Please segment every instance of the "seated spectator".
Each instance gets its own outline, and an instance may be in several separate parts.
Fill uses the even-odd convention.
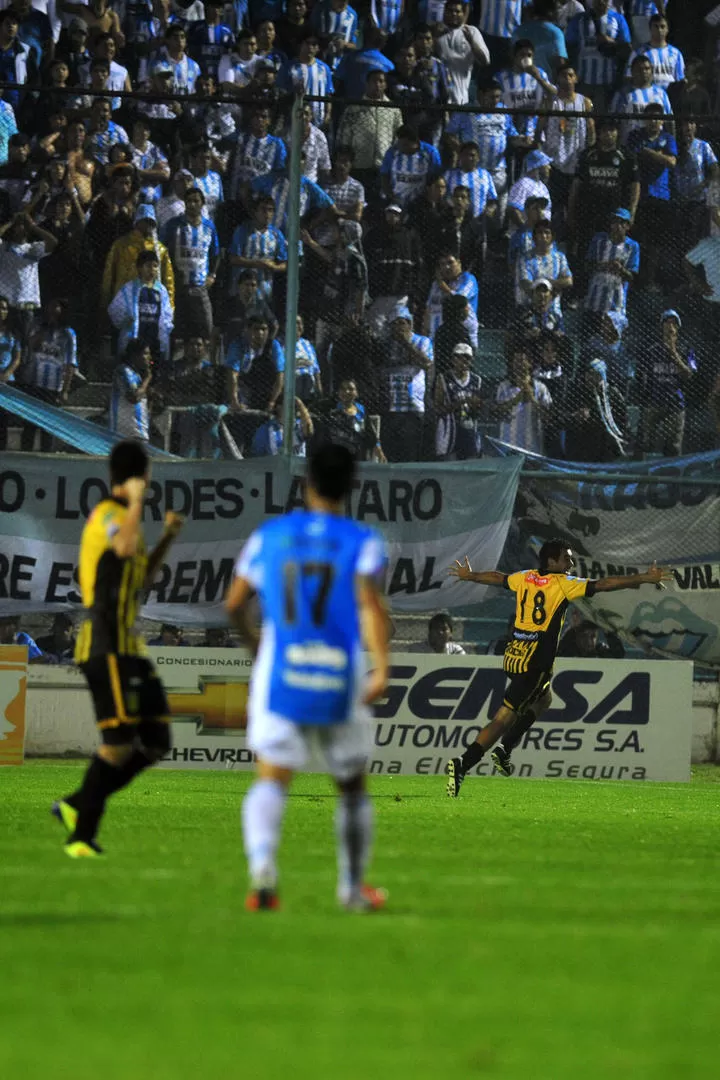
[[[206,339],[213,337],[214,319],[211,292],[215,282],[220,256],[219,240],[213,221],[203,215],[205,196],[201,189],[193,187],[185,194],[185,213],[168,223],[163,233],[177,276],[176,331],[183,337],[198,335]]]
[[[431,145],[421,142],[416,128],[404,123],[398,130],[394,144],[385,154],[380,170],[383,192],[388,202],[397,204],[404,208],[415,198],[420,195],[425,185],[441,171],[441,162],[437,150]]]
[[[122,355],[131,339],[136,339],[144,345],[148,345],[154,358],[166,363],[169,357],[170,336],[173,328],[174,314],[168,291],[159,280],[159,260],[155,251],[142,251],[137,258],[136,267],[137,276],[119,289],[108,307],[108,315],[113,325],[118,331],[118,353]]]
[[[583,620],[577,629],[571,629],[563,635],[560,641],[557,656],[562,657],[611,659],[623,659],[626,654],[621,640],[617,634],[611,631],[605,631],[606,644],[599,642],[599,626],[590,620]]]
[[[25,358],[19,376],[23,390],[40,401],[59,407],[67,403],[74,374],[77,368],[77,339],[74,329],[66,325],[66,304],[62,300],[54,299],[45,303],[40,316],[30,324]],[[36,432],[40,431],[40,452],[48,452],[52,447],[53,438],[50,433],[27,420],[22,423],[21,450],[32,451]]]
[[[313,114],[309,105],[304,108],[303,115],[302,142],[302,167],[303,175],[315,183],[321,183],[327,179],[331,169],[331,163],[327,137],[318,125],[313,123]]]
[[[628,287],[636,279],[640,266],[640,248],[636,241],[627,236],[632,220],[630,212],[624,208],[619,208],[610,217],[608,230],[597,234],[592,240],[586,258],[589,283],[585,304],[585,310],[599,314],[614,310],[626,315]]]
[[[15,383],[15,373],[19,368],[22,357],[21,344],[14,334],[10,322],[10,307],[6,297],[0,295],[0,385]],[[0,408],[0,451],[7,449],[8,421],[11,414]]]
[[[383,445],[388,461],[422,461],[422,445],[425,409],[425,399],[433,363],[433,350],[430,338],[413,332],[412,315],[406,307],[401,307],[390,324],[390,335],[386,348],[384,369],[382,373],[386,389],[388,407],[382,421]]]
[[[542,278],[551,283],[553,294],[553,312],[562,319],[561,295],[572,287],[573,279],[567,259],[555,244],[552,227],[547,221],[541,221],[534,227],[533,234],[534,245],[530,255],[518,259],[517,268],[518,298],[523,306],[530,301],[533,283]]]
[[[271,417],[257,428],[252,439],[251,452],[252,457],[276,456],[284,452],[284,403],[281,396],[276,403]],[[307,408],[300,399],[295,398],[295,429],[293,435],[293,455],[306,457],[307,440],[314,434],[313,422]]]
[[[530,353],[524,345],[516,342],[511,345],[507,377],[499,383],[496,392],[497,413],[500,418],[499,440],[531,453],[543,454],[545,421],[553,404],[551,396],[545,384],[532,376],[532,363]]]
[[[440,256],[437,263],[434,280],[429,290],[423,323],[424,331],[433,338],[442,322],[443,314],[443,300],[450,295],[460,294],[467,299],[470,310],[468,314],[468,329],[472,343],[476,348],[478,326],[477,319],[478,297],[478,283],[474,275],[462,269],[460,262],[454,254],[449,253]]]
[[[457,187],[464,187],[469,191],[471,213],[477,219],[493,216],[496,212],[498,196],[491,176],[487,170],[479,167],[480,155],[476,144],[467,142],[462,145],[459,152],[458,167],[444,173],[449,194],[452,196]]]
[[[116,365],[112,380],[109,417],[109,426],[111,431],[124,438],[133,438],[145,442],[149,441],[150,433],[149,422],[148,391],[153,378],[151,349],[149,345],[132,338],[127,343],[123,359]]]
[[[237,281],[239,269],[256,269],[258,286],[263,297],[269,301],[272,298],[275,276],[286,272],[288,251],[285,237],[281,231],[272,224],[275,208],[274,200],[268,196],[260,196],[254,205],[252,221],[238,226],[234,231],[229,249],[229,262],[234,269],[231,282],[231,296],[237,293]]]
[[[432,616],[428,622],[426,642],[413,646],[411,651],[415,653],[429,653],[447,655],[464,655],[466,651],[459,643],[453,641],[454,621],[448,613],[440,612]]]
[[[435,451],[439,460],[465,460],[479,457],[481,452],[481,434],[477,423],[482,403],[480,392],[482,378],[471,370],[473,355],[472,346],[462,343],[455,346],[449,371],[444,374],[438,374],[435,382],[434,401],[437,421]]]
[[[182,628],[172,624],[162,623],[159,634],[154,637],[147,640],[148,645],[156,647],[179,647],[187,644],[183,639],[184,632]]]
[[[30,635],[20,629],[20,618],[17,614],[0,617],[0,645],[17,645],[26,646],[28,650],[28,664],[46,662],[45,655]],[[3,25],[0,12],[0,28]]]
[[[41,259],[56,249],[57,241],[49,232],[34,223],[28,215],[19,212],[0,227],[0,283],[11,308],[15,325],[20,337],[24,342],[32,320],[41,303],[38,264]]]
[[[73,619],[67,614],[59,613],[54,616],[50,634],[36,638],[36,645],[46,656],[54,659],[59,663],[73,663],[75,639]]]
[[[565,454],[568,460],[579,462],[612,462],[627,454],[628,441],[624,433],[626,422],[626,410],[625,397],[609,374],[607,363],[602,359],[596,358],[590,361],[585,371],[582,385],[573,387],[572,393],[567,395],[566,410],[564,418],[565,438]]]
[[[525,208],[528,198],[532,196],[547,199],[547,207],[548,213],[552,214],[552,203],[547,185],[550,174],[551,159],[540,150],[534,150],[527,155],[524,165],[524,174],[512,187],[508,195],[508,225],[512,232],[518,228],[522,228],[526,223]]]
[[[664,312],[661,317],[661,340],[653,343],[648,348],[638,373],[642,389],[641,400],[647,403],[644,410],[643,445],[646,452],[659,453],[665,456],[678,456],[682,454],[687,392],[689,385],[697,373],[697,365],[693,351],[681,346],[679,338],[682,323],[678,312],[671,309]]]
[[[157,256],[160,276],[160,280],[167,290],[170,303],[175,306],[175,275],[170,255],[164,243],[159,242],[157,238],[157,224],[155,211],[152,205],[142,202],[135,212],[133,228],[131,232],[117,239],[113,244],[108,254],[103,274],[101,300],[103,308],[107,307],[120,288],[137,276],[137,261],[141,252],[150,251]]]
[[[322,384],[320,368],[315,348],[311,341],[304,337],[304,320],[299,314],[296,318],[296,344],[295,348],[296,366],[296,395],[303,403],[322,397]]]

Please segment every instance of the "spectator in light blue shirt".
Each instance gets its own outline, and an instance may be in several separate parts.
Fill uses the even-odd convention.
[[[689,250],[707,234],[707,202],[710,184],[718,179],[720,172],[716,155],[709,143],[696,137],[697,125],[693,119],[682,119],[679,126],[677,163],[672,176],[673,191],[677,208],[678,238],[684,252]]]
[[[512,37],[513,43],[523,39],[530,41],[534,48],[534,60],[538,68],[549,72],[552,77],[556,71],[559,62],[568,57],[564,34],[556,24],[554,20],[557,10],[557,0],[533,0],[529,18],[514,30]]]
[[[667,252],[667,246],[673,231],[671,203],[671,176],[677,161],[677,146],[674,136],[664,129],[664,114],[661,104],[651,104],[645,107],[643,127],[632,132],[628,140],[628,149],[637,155],[641,186],[641,195],[636,222],[636,235],[645,255],[645,274],[647,287],[655,289],[660,261]]]
[[[14,111],[11,105],[5,101],[0,101],[0,165],[5,164],[8,160],[8,141],[10,137],[18,132]]]
[[[9,615],[0,618],[0,645],[17,645],[26,646],[28,650],[28,663],[34,663],[43,662],[44,654],[30,635],[19,629],[20,623],[20,617],[16,615]]]

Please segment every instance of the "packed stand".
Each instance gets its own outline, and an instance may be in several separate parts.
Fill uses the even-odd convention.
[[[720,6],[641,0],[478,0],[371,0],[354,8],[346,0],[92,1],[13,0],[0,14],[0,377],[46,406],[58,406],[186,457],[266,457],[285,449],[284,379],[292,100],[302,91],[300,297],[296,317],[294,454],[304,454],[313,440],[332,436],[374,462],[473,459],[503,443],[562,460],[608,462],[646,455],[672,456],[714,447],[720,430],[720,381],[713,342],[720,327],[720,178],[717,125]],[[24,450],[58,448],[41,423],[25,419],[14,444]],[[0,408],[0,450],[17,422]]]

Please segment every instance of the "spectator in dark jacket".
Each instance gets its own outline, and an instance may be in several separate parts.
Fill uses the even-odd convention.
[[[576,629],[569,630],[561,639],[557,655],[561,657],[615,659],[624,659],[625,652],[622,642],[616,633],[609,631],[605,632],[606,645],[599,641],[599,626],[590,620],[583,620]]]

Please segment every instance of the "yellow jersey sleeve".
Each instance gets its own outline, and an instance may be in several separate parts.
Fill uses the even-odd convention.
[[[97,531],[103,535],[109,545],[120,528],[126,513],[125,507],[108,501],[100,504],[95,510],[93,524]]]
[[[518,592],[523,584],[527,573],[527,571],[520,571],[515,573],[511,574],[506,577],[506,588],[513,592]]]
[[[566,599],[570,601],[587,595],[591,595],[592,589],[588,590],[588,586],[595,584],[588,579],[572,577],[558,577],[558,582]]]

